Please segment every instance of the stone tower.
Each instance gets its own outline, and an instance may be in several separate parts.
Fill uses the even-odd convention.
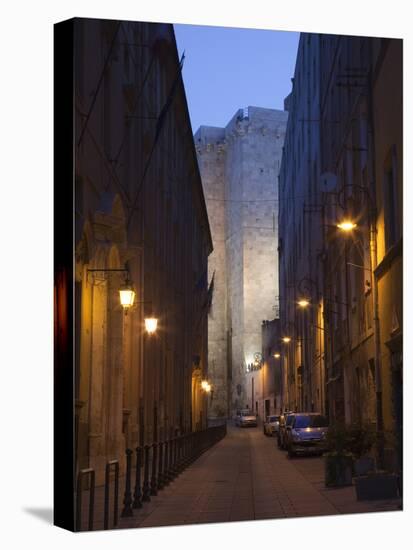
[[[232,416],[238,408],[244,408],[249,403],[247,393],[247,366],[254,362],[254,354],[262,352],[261,331],[262,320],[278,317],[278,176],[288,115],[286,111],[249,107],[237,112],[225,128],[201,126],[195,135],[195,141],[213,241],[214,251],[209,257],[208,270],[209,281],[214,277],[214,292],[208,326],[208,375],[214,390],[209,411],[210,418]]]

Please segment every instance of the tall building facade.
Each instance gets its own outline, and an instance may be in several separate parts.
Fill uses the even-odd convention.
[[[282,412],[282,403],[281,399],[282,393],[282,373],[280,347],[280,320],[277,318],[270,321],[266,320],[262,322],[262,367],[258,372],[258,376],[262,379],[258,381],[262,390],[258,393],[261,398],[261,402],[259,407],[260,415],[262,410],[263,419],[264,417]]]
[[[225,128],[201,126],[195,135],[195,142],[211,228],[214,250],[208,262],[209,281],[213,278],[214,290],[208,325],[209,331],[209,374],[214,390],[210,411],[210,417],[231,416],[237,409],[249,407],[257,410],[258,404],[250,390],[253,366],[262,363],[262,345],[261,322],[278,316],[278,256],[277,252],[278,234],[278,188],[277,181],[288,114],[284,111],[251,107],[237,112]]]
[[[320,92],[319,81],[320,59],[320,35],[301,33],[292,87],[292,91],[285,101],[289,116],[279,180],[280,207],[279,212],[280,321],[281,338],[279,343],[280,359],[283,375],[282,409],[325,411],[325,330],[323,324],[324,303],[322,298],[324,231],[321,206],[323,193],[326,189],[326,182],[320,178],[321,161],[320,140]],[[304,299],[311,304],[306,308],[302,308],[297,304]]]
[[[383,415],[383,427],[385,435],[384,463],[402,473],[403,443],[403,144],[402,140],[403,102],[402,78],[403,74],[403,48],[401,40],[382,40],[376,43],[373,52],[375,62],[372,77],[372,113],[375,151],[374,168],[374,193],[376,200],[377,226],[377,262],[374,272],[377,288],[378,314],[380,325],[381,384]]]
[[[285,407],[325,411],[333,422],[360,423],[373,427],[378,435],[377,456],[383,465],[401,470],[402,330],[402,45],[401,40],[346,36],[302,34],[300,40],[292,92],[288,98],[289,120],[280,176],[280,268],[281,330],[287,331],[292,340],[284,346]],[[298,303],[302,298],[309,302],[300,309]]]
[[[402,44],[401,40],[377,38],[328,36],[322,38],[321,81],[322,111],[322,154],[324,169],[334,171],[337,178],[336,186],[325,205],[330,226],[326,251],[329,262],[325,283],[327,296],[331,302],[336,301],[335,313],[329,316],[328,325],[331,343],[329,361],[334,379],[330,393],[330,411],[333,416],[349,422],[371,423],[380,435],[379,459],[384,466],[401,469],[402,323],[402,62]],[[352,220],[356,227],[346,235],[337,230],[336,222],[344,219]]]
[[[94,468],[98,484],[103,482],[106,462],[117,458],[123,470],[125,449],[161,441],[173,434],[184,433],[206,427],[206,396],[201,390],[201,380],[207,377],[207,258],[212,249],[212,242],[172,25],[81,19],[75,19],[75,199],[75,330],[76,462],[78,468]],[[136,291],[135,303],[125,315],[119,301],[119,290],[128,278]],[[145,318],[158,318],[158,327],[154,335],[145,332]],[[61,287],[65,282],[58,273],[56,285],[56,309],[61,308]]]

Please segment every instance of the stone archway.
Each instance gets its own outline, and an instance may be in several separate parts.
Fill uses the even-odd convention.
[[[100,206],[92,218],[85,223],[84,232],[76,251],[76,274],[81,290],[78,307],[81,313],[77,315],[78,330],[80,331],[80,374],[81,386],[80,391],[84,405],[82,412],[83,431],[85,440],[81,450],[87,463],[81,464],[96,469],[97,483],[103,482],[106,461],[117,457],[123,463],[125,444],[122,427],[123,395],[123,371],[124,321],[122,308],[119,301],[119,287],[123,279],[123,273],[109,270],[124,268],[121,251],[125,246],[126,235],[124,210],[120,199],[115,195],[106,194],[102,199]],[[88,250],[87,258],[80,251]]]

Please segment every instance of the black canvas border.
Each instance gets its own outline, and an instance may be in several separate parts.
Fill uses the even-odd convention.
[[[54,378],[54,524],[74,532],[74,491],[75,475],[74,452],[74,379],[73,362],[74,356],[73,341],[74,273],[73,268],[74,254],[73,212],[74,198],[74,125],[73,121],[74,105],[74,18],[54,25],[54,201],[54,273],[55,293],[58,284],[65,280],[64,290],[59,296],[65,301],[64,315],[57,317],[55,308]],[[58,338],[59,331],[64,331],[65,338]]]

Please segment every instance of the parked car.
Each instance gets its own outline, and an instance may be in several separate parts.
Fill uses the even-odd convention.
[[[322,414],[313,412],[309,413],[296,413],[292,415],[289,429],[286,434],[285,445],[288,451],[288,456],[292,457],[299,453],[308,454],[306,453],[317,454],[322,454],[327,450],[326,437],[328,430],[328,419]]]
[[[237,412],[236,420],[235,422],[237,426],[242,427],[252,426],[256,427],[257,425],[257,418],[255,414],[249,409],[247,409],[239,411],[239,415]]]
[[[278,432],[279,426],[279,421],[280,417],[277,415],[273,415],[271,416],[267,416],[265,421],[263,424],[263,431],[264,435],[270,436],[274,436]]]
[[[289,431],[291,422],[292,422],[292,418],[294,413],[286,411],[283,415],[280,416],[279,425],[279,429],[277,435],[277,439],[278,447],[282,449],[286,449],[286,444],[287,432]]]

